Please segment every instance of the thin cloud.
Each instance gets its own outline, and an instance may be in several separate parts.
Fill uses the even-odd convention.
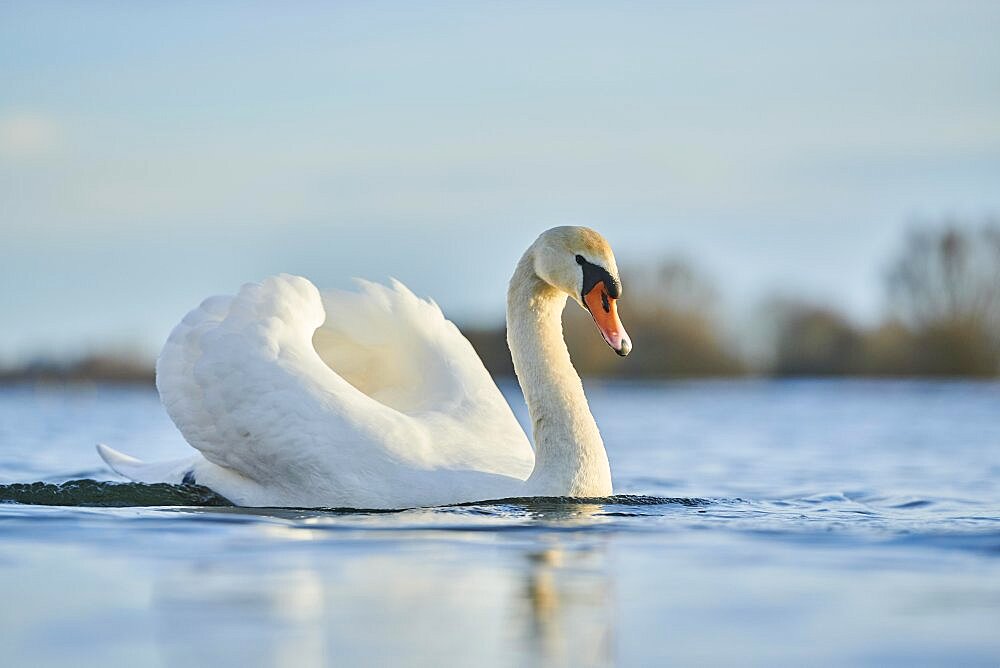
[[[0,157],[9,158],[31,158],[48,155],[57,151],[61,144],[62,132],[57,123],[41,115],[20,113],[15,114],[0,115]]]

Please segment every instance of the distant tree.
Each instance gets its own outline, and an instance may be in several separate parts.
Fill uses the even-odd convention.
[[[951,222],[934,227],[915,227],[908,232],[903,248],[887,273],[887,290],[893,314],[914,336],[913,365],[919,373],[941,375],[993,375],[1000,371],[1000,225],[994,219],[975,227]]]
[[[470,342],[482,360],[487,370],[495,377],[505,377],[514,375],[513,363],[506,339],[506,326],[501,323],[493,327],[460,327],[463,333]]]
[[[772,324],[773,350],[772,374],[784,376],[813,376],[854,374],[863,370],[864,340],[863,333],[842,314],[830,308],[797,300],[777,298],[767,302],[763,309],[768,319]]]
[[[890,319],[874,328],[864,331],[862,359],[858,374],[878,376],[906,376],[921,375],[921,371],[915,364],[915,339],[912,331],[897,320]]]

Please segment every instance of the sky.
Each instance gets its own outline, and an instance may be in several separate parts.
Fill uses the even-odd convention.
[[[1000,209],[1000,2],[434,2],[252,3],[6,2],[0,8],[0,363],[126,347],[152,355],[177,321],[203,298],[280,271],[305,275],[321,286],[346,287],[351,276],[401,279],[420,295],[432,297],[457,321],[500,322],[507,280],[520,253],[542,229],[562,223],[593,226],[612,241],[628,292],[628,267],[683,256],[713,278],[728,311],[739,314],[773,293],[824,300],[862,321],[875,319],[883,304],[882,277],[908,223],[954,217],[976,221]]]

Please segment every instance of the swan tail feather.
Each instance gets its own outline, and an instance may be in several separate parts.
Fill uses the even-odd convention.
[[[193,467],[199,457],[188,457],[183,459],[159,462],[145,462],[103,444],[97,444],[97,451],[100,456],[109,467],[118,474],[135,482],[148,483],[160,483],[181,484],[194,482]]]

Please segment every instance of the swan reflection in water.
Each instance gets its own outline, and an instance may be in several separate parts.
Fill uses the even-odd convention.
[[[241,539],[232,543],[232,559],[227,563],[200,561],[196,551],[159,572],[150,604],[155,608],[161,652],[170,665],[211,662],[262,665],[350,665],[354,663],[450,665],[549,665],[596,666],[612,664],[613,592],[603,538],[567,539],[559,533],[598,514],[602,506],[576,503],[534,506],[521,512],[542,525],[526,539],[524,531],[484,531],[436,528],[384,531],[330,527],[325,520],[257,525],[249,538],[243,524],[234,525]],[[382,518],[394,524],[403,513]]]
[[[530,607],[532,655],[544,665],[589,666],[613,665],[613,633],[610,579],[607,575],[604,552],[600,548],[566,552],[555,543],[551,547],[526,555],[530,563],[526,573],[525,598]]]

